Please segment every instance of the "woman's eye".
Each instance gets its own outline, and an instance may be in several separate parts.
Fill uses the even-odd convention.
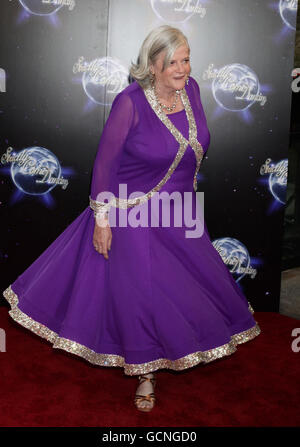
[[[176,62],[174,61],[172,61],[171,60],[170,65],[172,65]],[[188,62],[189,62],[190,59],[186,59],[183,61]]]

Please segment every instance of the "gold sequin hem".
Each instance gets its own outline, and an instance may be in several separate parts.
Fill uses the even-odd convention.
[[[126,364],[125,360],[122,356],[111,354],[103,354],[97,353],[91,349],[77,342],[58,336],[58,334],[48,328],[44,325],[36,321],[21,311],[18,307],[18,295],[12,290],[11,285],[2,293],[11,306],[9,314],[16,322],[53,344],[52,348],[58,348],[79,356],[91,363],[95,365],[113,367],[124,367],[124,375],[135,375],[144,374],[155,371],[159,369],[169,369],[178,371],[193,367],[201,362],[208,363],[216,359],[233,354],[237,349],[237,345],[251,340],[262,332],[257,322],[252,328],[232,336],[230,341],[226,344],[203,352],[200,351],[189,354],[181,358],[175,360],[163,359],[159,359],[145,363],[139,364]],[[253,314],[254,310],[248,301],[248,309]]]

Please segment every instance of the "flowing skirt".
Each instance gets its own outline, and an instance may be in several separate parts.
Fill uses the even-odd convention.
[[[53,348],[59,348],[81,357],[96,366],[121,367],[126,375],[136,375],[165,368],[179,371],[235,353],[237,345],[255,338],[261,331],[253,316],[254,311],[247,299],[243,294],[211,241],[203,218],[204,231],[201,237],[186,237],[187,225],[175,226],[172,217],[170,226],[112,226],[112,243],[108,261],[95,250],[92,242],[95,223],[93,212],[88,205],[81,213],[58,237],[3,293],[11,307],[9,314],[16,322],[52,343]],[[175,185],[169,180],[162,189],[168,192],[186,187],[185,183]],[[196,207],[196,194],[190,187],[192,198],[192,210]],[[149,210],[154,199],[150,199],[142,208]],[[128,219],[129,209],[124,211]]]

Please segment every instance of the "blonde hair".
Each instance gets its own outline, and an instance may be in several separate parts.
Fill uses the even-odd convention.
[[[150,32],[144,40],[140,49],[136,64],[132,62],[129,72],[131,77],[138,82],[143,89],[147,87],[151,84],[151,79],[150,64],[155,64],[156,61],[159,55],[162,51],[166,51],[166,53],[163,64],[162,71],[167,67],[174,53],[179,46],[186,44],[190,51],[190,47],[187,38],[179,29],[166,25],[161,25]]]

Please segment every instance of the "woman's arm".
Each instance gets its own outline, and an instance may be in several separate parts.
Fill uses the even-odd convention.
[[[111,205],[103,200],[110,196],[103,193],[108,192],[111,193],[113,185],[116,185],[117,179],[116,175],[119,167],[122,153],[127,137],[133,121],[134,113],[134,107],[130,96],[125,93],[121,92],[114,98],[109,115],[104,127],[100,140],[93,168],[90,196],[90,205],[94,212],[95,217],[107,216]]]

